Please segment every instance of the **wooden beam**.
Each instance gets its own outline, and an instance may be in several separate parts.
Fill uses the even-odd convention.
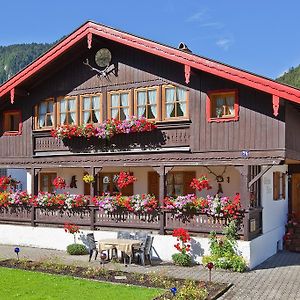
[[[264,168],[248,183],[248,188],[250,191],[251,186],[258,180],[271,168],[272,168],[272,164],[271,166],[268,166]]]
[[[88,49],[91,49],[92,45],[92,38],[93,36],[91,32],[90,31],[87,35],[87,39]]]
[[[190,80],[191,71],[191,67],[188,65],[184,65],[185,80],[186,84],[189,84]]]
[[[12,88],[10,91],[10,101],[12,105],[14,103],[15,95],[15,88]]]
[[[249,174],[249,166],[245,165],[241,166],[235,166],[235,168],[239,171],[240,175],[240,191],[241,207],[246,211],[245,215],[243,219],[243,229],[244,241],[248,241],[250,237],[249,228],[249,215],[248,211],[250,206],[250,193],[248,188]]]
[[[279,97],[275,95],[272,95],[273,111],[273,115],[277,117],[279,113]]]

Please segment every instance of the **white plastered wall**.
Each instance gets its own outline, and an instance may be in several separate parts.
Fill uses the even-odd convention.
[[[66,246],[74,242],[72,235],[65,232],[63,228],[31,227],[27,226],[5,225],[0,224],[0,244],[3,244],[15,246],[25,246],[61,250],[66,250]],[[165,235],[151,234],[154,236],[153,245],[153,257],[161,259],[163,261],[172,261],[172,254],[177,252],[174,246],[176,239],[170,235]],[[191,252],[194,261],[201,262],[201,256],[209,254],[209,239],[201,237],[192,237],[191,244]],[[94,231],[95,239],[98,240],[109,238],[117,238],[117,231],[109,230],[102,230],[100,231]],[[250,263],[250,242],[239,241],[239,249],[249,265]],[[91,231],[82,229],[81,234],[77,234],[77,242],[81,243],[81,239],[78,239],[82,233],[85,235]]]
[[[286,175],[286,192],[285,199],[273,201],[273,172],[277,171],[285,173],[288,169],[288,165],[283,165],[281,166],[274,166],[262,177],[261,192],[261,204],[263,208],[262,215],[262,220],[263,226],[262,235],[251,241],[250,252],[251,250],[251,261],[252,267],[261,263],[271,256],[277,253],[277,251],[282,249],[282,243],[285,232],[285,225],[287,221],[288,209],[288,180]]]

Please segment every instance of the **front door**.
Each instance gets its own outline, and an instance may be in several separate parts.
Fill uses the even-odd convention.
[[[297,173],[292,175],[292,211],[298,216],[300,216],[300,173]]]

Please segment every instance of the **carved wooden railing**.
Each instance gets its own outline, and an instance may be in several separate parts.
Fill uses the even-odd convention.
[[[211,216],[204,214],[198,214],[185,218],[177,218],[172,212],[164,210],[165,211],[150,213],[141,213],[121,212],[107,213],[102,211],[97,207],[92,205],[87,207],[69,210],[49,209],[31,206],[29,207],[16,207],[0,208],[0,223],[9,224],[15,224],[37,226],[51,226],[55,227],[60,226],[67,222],[75,224],[84,227],[88,227],[92,230],[103,228],[122,228],[141,229],[156,230],[162,233],[169,232],[176,228],[186,228],[190,233],[207,234],[213,231],[221,234],[228,221],[224,219],[217,219]],[[254,213],[253,209],[249,214],[252,221],[255,217],[257,227],[254,232],[250,232],[250,239],[254,238],[261,233],[261,229],[259,221],[261,217],[261,211],[256,210]],[[242,239],[244,234],[242,227],[239,233]],[[249,227],[254,229],[253,225]]]
[[[137,149],[155,149],[169,147],[188,147],[190,144],[190,124],[180,124],[176,126],[159,126],[159,129],[149,132],[122,134],[114,136],[110,141],[96,138],[92,138],[88,140],[85,138],[75,138],[63,141],[52,137],[51,138],[50,131],[39,131],[33,132],[33,150],[35,154],[42,152],[69,151],[73,153],[91,153],[89,152],[98,153],[112,151],[118,152],[119,151],[127,151]]]

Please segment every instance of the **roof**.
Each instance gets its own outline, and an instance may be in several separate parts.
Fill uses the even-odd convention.
[[[127,46],[141,50],[182,64],[185,70],[186,76],[189,76],[191,67],[256,89],[271,94],[276,99],[283,98],[293,102],[300,103],[300,90],[298,89],[252,73],[230,66],[221,63],[207,58],[190,53],[143,38],[90,21],[88,21],[68,36],[11,78],[0,86],[0,98],[4,97],[6,94],[10,93],[12,102],[15,88],[49,64],[81,40],[87,38],[87,47],[91,47],[93,35],[105,38]]]

